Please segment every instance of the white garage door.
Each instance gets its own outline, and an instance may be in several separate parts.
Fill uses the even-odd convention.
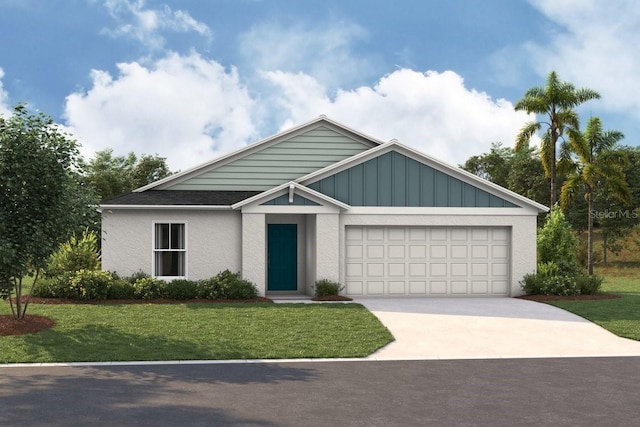
[[[510,230],[505,227],[363,227],[348,226],[346,230],[346,293],[355,296],[508,296],[510,285]]]

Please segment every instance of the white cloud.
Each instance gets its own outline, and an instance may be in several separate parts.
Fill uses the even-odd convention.
[[[240,81],[235,68],[227,71],[217,62],[207,60],[195,53],[185,56],[170,54],[147,67],[136,62],[118,64],[119,74],[114,77],[105,71],[97,70],[92,71],[92,87],[88,91],[73,93],[66,98],[65,113],[67,129],[82,143],[82,155],[89,158],[98,150],[113,148],[116,153],[158,154],[167,158],[171,169],[186,169],[208,160],[223,152],[232,151],[256,139],[255,122],[252,118],[253,101]]]
[[[375,86],[339,91],[333,100],[329,97],[325,88],[318,81],[304,74],[289,74],[281,72],[268,72],[263,75],[282,91],[278,107],[288,112],[288,119],[283,124],[283,129],[324,114],[348,126],[383,140],[397,139],[402,143],[413,147],[439,159],[452,164],[464,163],[470,156],[489,151],[492,142],[499,141],[508,146],[512,145],[516,135],[524,123],[533,118],[522,112],[516,112],[510,102],[501,99],[493,101],[487,94],[465,88],[463,78],[453,71],[423,73],[407,69],[401,69],[381,78]]]
[[[276,23],[262,24],[254,27],[240,37],[240,53],[253,69],[264,71],[281,71],[289,73],[304,73],[320,81],[331,90],[341,85],[351,83],[355,77],[365,78],[372,73],[376,61],[375,56],[359,57],[354,54],[354,45],[368,37],[367,32],[361,27],[348,21],[332,22],[324,24],[319,24],[312,27],[301,24],[290,26]]]
[[[11,114],[11,109],[9,105],[9,100],[8,93],[5,91],[2,80],[4,77],[4,71],[0,66],[0,115],[7,117]]]
[[[145,0],[107,0],[104,4],[112,17],[119,23],[115,29],[104,29],[103,32],[114,37],[128,37],[138,41],[152,49],[164,48],[165,40],[161,32],[167,30],[175,32],[195,32],[209,39],[211,38],[211,31],[207,25],[191,17],[189,13],[182,10],[173,11],[166,5],[159,9],[153,9],[145,8]]]
[[[640,66],[640,4],[634,0],[611,0],[606,2],[598,0],[531,0],[531,3],[550,19],[560,26],[562,30],[552,35],[550,44],[527,44],[526,49],[531,62],[536,68],[539,74],[545,76],[551,70],[556,70],[563,80],[571,81],[578,87],[586,86],[600,92],[602,96],[600,103],[607,111],[632,115],[636,119],[640,117],[640,99],[637,95],[637,89],[640,85],[640,76],[637,72]]]

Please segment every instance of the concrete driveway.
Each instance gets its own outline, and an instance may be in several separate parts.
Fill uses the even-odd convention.
[[[413,298],[360,298],[355,301],[361,303],[374,313],[392,333],[397,340],[368,357],[374,360],[501,358],[640,356],[640,342],[621,338],[578,316],[546,304],[511,298],[446,298],[439,299]]]

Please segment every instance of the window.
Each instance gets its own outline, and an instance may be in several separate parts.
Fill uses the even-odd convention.
[[[186,235],[185,231],[186,225],[183,223],[154,223],[154,276],[159,277],[185,277],[186,251]]]

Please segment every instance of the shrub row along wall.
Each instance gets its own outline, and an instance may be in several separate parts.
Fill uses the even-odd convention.
[[[255,285],[248,281],[241,279],[239,273],[233,273],[226,270],[211,278],[199,281],[194,281],[179,279],[168,282],[153,278],[143,273],[138,274],[125,278],[121,278],[110,272],[95,270],[80,270],[73,273],[66,273],[44,279],[36,285],[33,295],[37,297],[50,298],[62,298],[87,301],[106,299],[173,299],[177,300],[200,299],[252,299],[257,297],[257,289]]]

